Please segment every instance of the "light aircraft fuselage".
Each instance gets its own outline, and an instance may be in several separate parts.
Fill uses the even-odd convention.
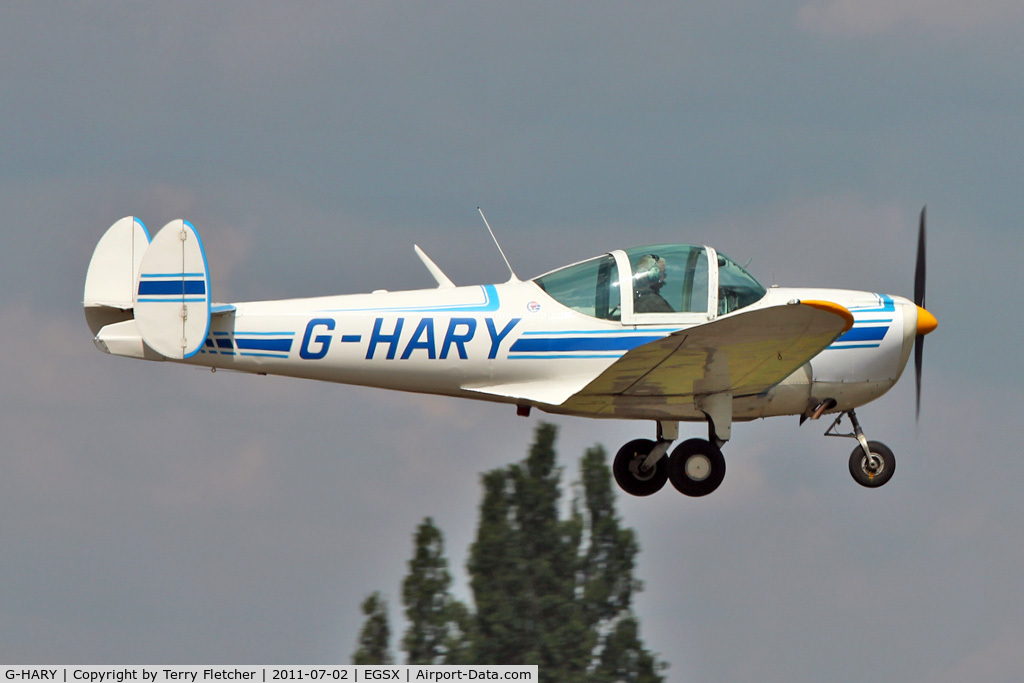
[[[98,245],[86,281],[85,306],[98,348],[114,355],[513,404],[521,415],[532,409],[585,417],[654,420],[659,438],[619,462],[616,478],[632,465],[635,475],[658,465],[682,422],[708,422],[712,451],[730,438],[732,422],[787,414],[816,419],[826,413],[846,413],[885,394],[899,379],[918,337],[935,327],[932,315],[904,297],[848,290],[764,287],[738,264],[707,245],[665,244],[614,251],[525,281],[457,287],[417,248],[439,285],[431,289],[222,304],[212,301],[205,255],[197,231],[186,221],[173,221],[151,240],[140,220],[130,218],[117,222]],[[703,472],[680,465],[680,477],[701,482]],[[876,465],[865,448],[866,465]]]

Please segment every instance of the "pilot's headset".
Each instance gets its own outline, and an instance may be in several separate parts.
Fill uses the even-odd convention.
[[[665,263],[663,259],[655,254],[649,254],[642,257],[638,262],[634,270],[634,279],[637,286],[649,285],[654,285],[662,282],[664,275],[663,267]]]

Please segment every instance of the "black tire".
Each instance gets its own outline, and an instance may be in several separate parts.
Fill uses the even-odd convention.
[[[867,488],[877,488],[888,482],[893,476],[896,466],[895,458],[891,450],[884,443],[873,441],[868,441],[868,446],[872,454],[878,456],[881,465],[877,471],[871,472],[868,467],[868,459],[860,445],[855,448],[851,454],[849,462],[849,469],[852,476],[857,483]]]
[[[654,468],[647,471],[641,471],[640,467],[655,445],[653,441],[646,439],[637,439],[627,443],[618,451],[613,461],[613,475],[620,488],[628,494],[639,497],[651,495],[663,488],[668,478],[667,463],[667,458],[663,457],[658,460]]]
[[[673,485],[679,492],[691,497],[700,497],[712,493],[723,481],[726,469],[724,457],[720,449],[707,440],[694,438],[685,441],[673,451],[668,463],[668,475]]]

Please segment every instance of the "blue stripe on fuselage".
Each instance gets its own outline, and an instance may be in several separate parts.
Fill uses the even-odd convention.
[[[889,327],[854,327],[836,340],[836,343],[871,341],[881,341],[889,329]]]
[[[292,339],[249,339],[236,337],[235,342],[239,350],[264,351],[287,352],[291,351]]]

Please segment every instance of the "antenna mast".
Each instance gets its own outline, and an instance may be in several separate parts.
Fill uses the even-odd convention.
[[[508,268],[511,276],[510,282],[518,282],[519,280],[512,268],[509,261],[506,256],[499,243],[481,208],[478,205],[478,211],[480,214],[493,240]]]

